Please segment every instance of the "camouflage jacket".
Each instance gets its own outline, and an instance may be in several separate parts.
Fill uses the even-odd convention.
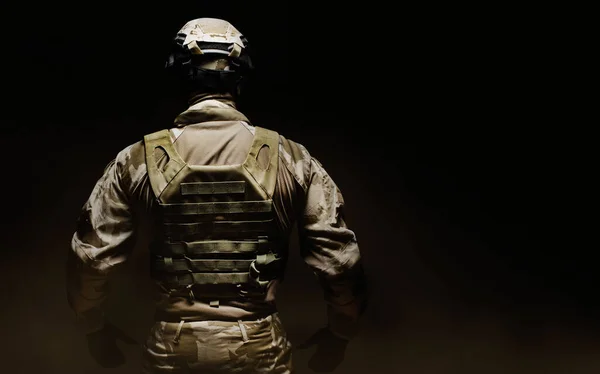
[[[339,189],[323,167],[303,146],[280,135],[279,164],[274,200],[278,225],[284,236],[289,238],[293,226],[297,225],[302,257],[316,275],[323,288],[328,311],[329,328],[338,335],[350,338],[356,333],[357,321],[365,301],[363,290],[364,280],[360,252],[354,232],[348,228],[343,218],[344,201]],[[152,214],[155,200],[146,170],[144,144],[140,141],[125,148],[108,164],[82,209],[76,231],[72,238],[67,265],[67,291],[69,302],[78,317],[87,322],[90,329],[98,328],[101,322],[102,306],[108,294],[107,282],[112,271],[127,260],[139,234],[140,226],[137,221],[141,214]],[[208,96],[198,100],[176,118],[170,133],[176,150],[187,163],[214,165],[235,164],[243,160],[252,142],[254,128],[246,117],[236,109],[234,102],[225,97]],[[238,305],[211,308],[199,301],[192,304],[175,301],[164,294],[158,298],[158,309],[196,315],[203,319],[222,320],[253,319],[262,307]],[[262,308],[274,306],[275,281]]]

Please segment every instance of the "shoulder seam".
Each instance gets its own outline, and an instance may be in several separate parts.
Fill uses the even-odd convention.
[[[286,168],[287,171],[291,174],[294,179],[302,189],[305,193],[307,191],[307,187],[306,183],[303,183],[292,169],[290,164],[286,161],[283,155],[284,152],[286,152],[281,141],[281,137],[280,136],[279,147],[279,158],[282,162]]]

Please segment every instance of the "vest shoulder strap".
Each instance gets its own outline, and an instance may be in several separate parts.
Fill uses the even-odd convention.
[[[270,198],[273,196],[277,177],[279,153],[279,135],[277,132],[256,126],[254,139],[246,160],[244,166],[248,172],[264,190]],[[266,165],[261,165],[258,161],[259,153],[264,147],[268,147],[268,161]]]
[[[147,170],[151,186],[156,198],[159,199],[162,193],[171,180],[187,165],[176,151],[171,141],[169,130],[166,129],[144,136],[145,155]],[[162,169],[158,167],[158,163],[154,154],[157,148],[162,149],[168,158],[168,162]]]

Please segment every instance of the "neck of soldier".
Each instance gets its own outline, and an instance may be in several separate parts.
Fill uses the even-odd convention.
[[[202,91],[193,91],[188,98],[188,102],[189,106],[191,106],[205,100],[217,100],[226,103],[236,109],[236,103],[235,99],[233,95],[229,93],[222,93]]]

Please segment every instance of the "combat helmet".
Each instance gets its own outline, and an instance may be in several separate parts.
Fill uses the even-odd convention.
[[[173,41],[171,50],[165,65],[170,73],[195,85],[215,90],[224,90],[229,91],[236,90],[242,80],[253,68],[252,62],[248,53],[248,42],[243,34],[227,21],[215,18],[198,18],[187,22],[178,32]]]

